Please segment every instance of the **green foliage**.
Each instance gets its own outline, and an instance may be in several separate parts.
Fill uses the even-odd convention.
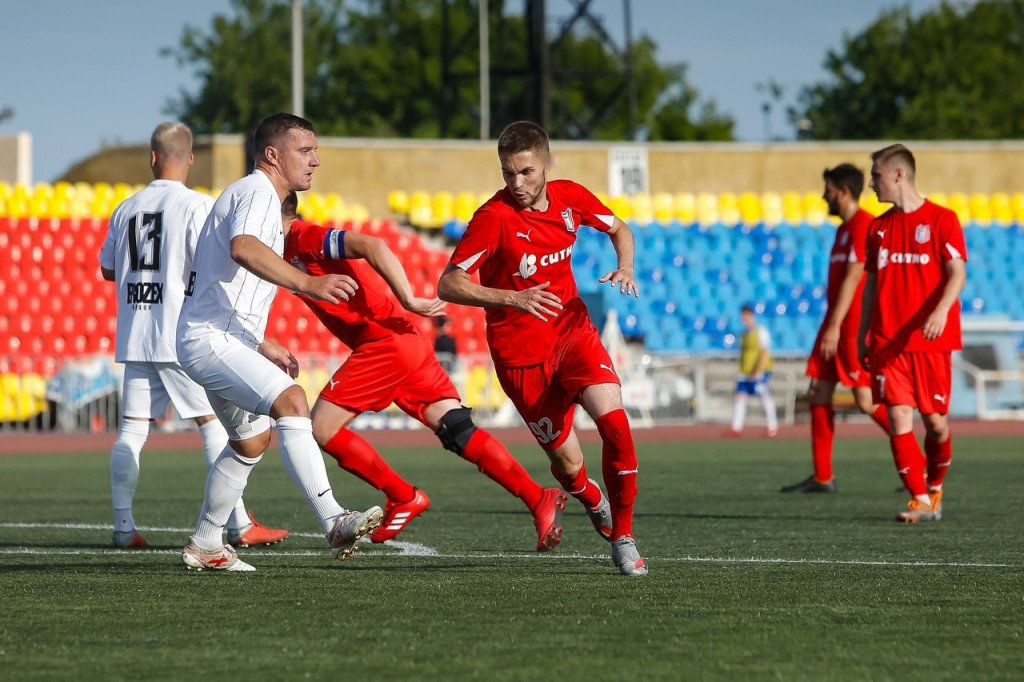
[[[480,126],[477,33],[478,1],[456,0],[447,3],[412,0],[378,0],[351,4],[340,0],[310,0],[304,4],[304,36],[305,112],[322,134],[336,136],[477,138]],[[195,70],[202,84],[197,93],[183,92],[166,109],[201,133],[248,131],[265,114],[291,108],[291,3],[280,0],[232,0],[232,16],[216,16],[208,33],[188,26],[177,49],[165,48],[162,53]],[[551,48],[551,67],[565,74],[551,80],[551,131],[555,138],[625,139],[629,131],[629,106],[622,76],[625,61],[599,34],[573,31]],[[638,127],[653,140],[731,140],[733,120],[717,111],[713,102],[702,102],[694,88],[686,83],[684,64],[658,64],[655,44],[645,36],[634,43],[633,67],[635,73]],[[506,13],[503,2],[492,2],[490,35],[492,135],[514,119],[531,118],[533,91],[524,73],[530,61],[523,17]],[[601,74],[601,78],[582,78],[579,74]],[[444,12],[448,18],[447,34],[444,29]]]
[[[563,542],[553,553],[533,553],[533,528],[527,509],[464,461],[436,447],[384,450],[392,467],[431,495],[431,509],[400,536],[403,545],[369,545],[342,565],[332,559],[315,518],[272,452],[250,476],[245,499],[263,522],[292,529],[292,537],[273,547],[240,550],[257,572],[240,574],[187,573],[179,555],[199,512],[206,475],[200,452],[144,452],[134,515],[152,546],[140,551],[110,550],[109,453],[0,456],[0,642],[0,661],[7,680],[174,680],[193,677],[257,680],[334,679],[342,672],[357,680],[761,680],[1016,680],[1024,666],[1024,574],[1020,548],[1019,439],[957,437],[941,522],[910,526],[892,520],[907,498],[892,491],[898,480],[882,435],[836,442],[837,495],[781,495],[778,487],[804,477],[811,467],[806,442],[754,440],[641,444],[635,532],[652,572],[642,579],[618,576],[578,502],[568,501]],[[381,494],[327,461],[335,495],[350,508],[382,503]],[[513,449],[538,482],[551,483],[545,456],[533,445]],[[591,470],[600,470],[600,445],[585,446]]]
[[[818,139],[1000,139],[1024,137],[1024,87],[1019,76],[1024,69],[1024,0],[981,0],[975,3],[953,4],[945,2],[915,18],[907,6],[886,11],[861,34],[845,38],[843,52],[829,52],[824,65],[831,80],[803,90],[798,118],[807,118],[813,123],[813,136]]]

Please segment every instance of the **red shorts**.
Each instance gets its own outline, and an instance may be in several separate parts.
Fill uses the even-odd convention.
[[[563,443],[571,431],[575,406],[582,391],[589,386],[612,383],[621,385],[608,353],[602,344],[596,328],[590,327],[556,348],[549,359],[542,363],[523,367],[506,367],[496,364],[495,370],[501,386],[529,427],[540,446],[546,450],[553,450]]]
[[[871,374],[861,365],[858,356],[858,351],[856,335],[841,335],[836,353],[831,360],[824,360],[820,353],[821,338],[824,331],[823,326],[819,331],[809,358],[806,371],[806,376],[823,381],[837,384],[840,383],[848,387],[871,387]]]
[[[949,401],[951,390],[951,353],[947,351],[907,352],[896,355],[891,361],[877,369],[872,369],[872,394],[875,402],[887,405],[909,405],[915,407],[923,414],[947,414],[949,410]]]
[[[423,414],[428,406],[445,399],[461,400],[458,392],[441,366],[426,338],[418,334],[403,334],[361,344],[337,370],[320,393],[322,399],[356,413],[371,411],[381,411],[393,403],[420,422],[424,422]]]

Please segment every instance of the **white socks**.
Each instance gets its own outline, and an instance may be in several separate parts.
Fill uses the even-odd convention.
[[[253,466],[261,460],[262,456],[250,459],[242,456],[228,448],[223,451],[209,471],[201,513],[192,540],[206,551],[220,549],[223,545],[222,533],[225,524],[241,495]]]
[[[285,469],[302,492],[320,520],[325,532],[330,531],[336,518],[345,511],[334,498],[323,457],[319,447],[313,436],[311,420],[307,417],[288,416],[276,420],[280,452]]]
[[[734,407],[732,424],[731,426],[734,431],[741,431],[743,428],[747,407],[747,397],[743,394],[737,394],[734,399]]]
[[[778,427],[778,421],[775,403],[769,391],[765,391],[760,397],[764,411],[766,420],[766,426],[769,431],[777,431]]]
[[[199,430],[202,437],[204,458],[208,472],[214,465],[221,454],[225,449],[234,452],[228,443],[227,433],[218,419],[213,419],[199,426]],[[243,498],[240,496],[227,521],[227,527],[231,530],[245,530],[250,524]]]
[[[114,512],[114,531],[129,531],[135,528],[132,512],[132,503],[139,476],[139,466],[140,454],[149,434],[150,424],[149,420],[141,421],[123,419],[117,440],[112,449],[110,459],[110,473],[112,497]]]

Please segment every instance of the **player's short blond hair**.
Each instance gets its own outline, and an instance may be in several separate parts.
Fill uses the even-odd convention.
[[[539,125],[530,121],[517,121],[506,126],[498,140],[498,155],[502,158],[524,152],[534,152],[546,157],[549,153],[549,139],[545,130]]]
[[[908,179],[913,183],[916,173],[916,162],[912,153],[905,145],[897,143],[888,146],[876,151],[872,155],[872,160],[890,168],[899,167],[903,168]]]
[[[189,128],[180,122],[163,122],[156,127],[151,136],[151,150],[156,153],[160,158],[181,163],[188,163],[192,154],[193,137]]]

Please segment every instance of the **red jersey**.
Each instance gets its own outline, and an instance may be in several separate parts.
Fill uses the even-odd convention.
[[[830,254],[826,295],[828,310],[825,321],[827,323],[837,302],[842,283],[845,277],[849,263],[865,263],[868,228],[874,216],[863,209],[858,209],[854,216],[840,225],[837,230],[834,243]],[[861,300],[864,278],[862,277],[846,316],[841,324],[841,336],[855,336],[858,330],[861,311]]]
[[[579,295],[571,267],[571,258],[578,231],[583,225],[606,232],[614,222],[615,215],[583,186],[568,180],[547,181],[546,189],[549,206],[544,212],[521,209],[506,188],[502,189],[475,212],[450,261],[469,274],[479,271],[481,284],[490,288],[520,291],[550,281],[547,290],[558,296],[564,308],[556,317],[544,322],[530,314],[510,307],[486,308],[487,339],[494,361],[510,367],[525,366],[543,362],[560,342],[590,324],[588,313]]]
[[[348,275],[360,284],[352,299],[334,304],[300,295],[300,297],[334,335],[353,350],[363,343],[399,334],[419,333],[403,310],[389,294],[387,284],[365,262],[345,260],[344,241],[345,231],[326,228],[303,220],[296,220],[292,225],[285,243],[284,258],[295,266],[313,276],[332,274]]]
[[[867,272],[875,273],[877,294],[870,330],[870,344],[873,351],[887,357],[901,352],[958,350],[962,347],[959,304],[950,308],[943,334],[932,341],[924,340],[921,328],[940,300],[948,278],[945,268],[946,261],[957,259],[968,260],[963,232],[955,213],[926,200],[918,210],[908,213],[892,209],[875,219],[870,225],[865,266]]]

